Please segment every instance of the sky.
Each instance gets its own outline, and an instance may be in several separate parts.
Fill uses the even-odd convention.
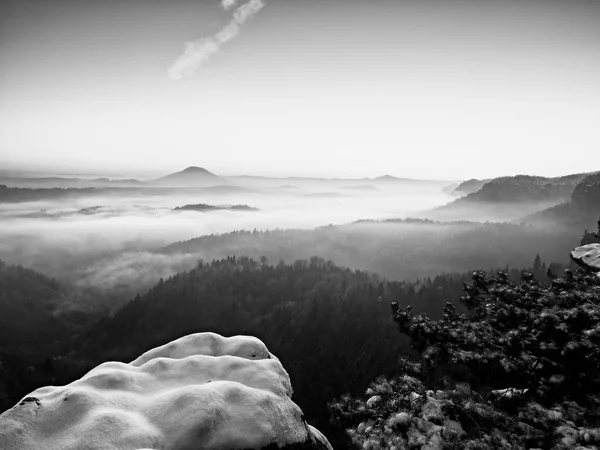
[[[449,179],[485,178],[523,173],[552,176],[600,169],[600,0],[242,0],[226,8],[217,0],[0,0],[0,171],[65,174],[151,177],[198,165],[221,175],[313,176],[362,178],[389,174],[401,177]],[[243,17],[239,10],[251,1],[246,13]]]

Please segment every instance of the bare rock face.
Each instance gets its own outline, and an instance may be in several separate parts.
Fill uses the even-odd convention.
[[[589,244],[575,248],[570,254],[571,257],[576,263],[593,271],[600,272],[600,244],[595,243],[593,244]]]
[[[292,389],[289,377],[279,361],[260,340],[247,336],[223,337],[213,333],[202,333],[187,336],[149,351],[130,363],[107,362],[96,367],[79,380],[65,386],[40,388],[28,395],[17,405],[0,416],[0,448],[4,450],[79,450],[83,449],[156,450],[209,450],[278,448],[332,450],[326,438],[302,419],[302,410],[291,400]]]

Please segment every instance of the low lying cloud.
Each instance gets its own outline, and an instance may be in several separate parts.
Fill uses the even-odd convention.
[[[166,278],[179,272],[193,268],[199,259],[203,259],[196,254],[181,254],[169,255],[143,251],[132,251],[121,253],[113,257],[103,258],[94,262],[83,270],[75,284],[81,287],[90,287],[110,289],[117,287],[132,289],[131,293],[142,291],[151,287],[161,278]]]
[[[157,280],[194,267],[198,259],[210,259],[215,255],[196,251],[192,254],[165,255],[155,250],[169,244],[205,235],[226,233],[237,230],[263,230],[281,228],[308,229],[323,225],[345,223],[367,218],[383,218],[413,215],[419,210],[445,203],[450,198],[436,188],[424,192],[414,189],[386,190],[343,190],[317,184],[292,189],[274,188],[223,195],[196,194],[146,195],[127,197],[95,197],[9,204],[0,204],[0,258],[10,264],[20,264],[81,287],[93,287],[105,290],[116,288],[129,294],[153,285]],[[260,211],[243,211],[217,210],[208,212],[172,211],[174,207],[200,203],[219,205],[246,204]]]
[[[250,0],[238,6],[238,0],[223,0],[221,4],[225,10],[230,10],[234,8],[233,16],[229,23],[213,36],[186,43],[183,53],[168,70],[168,76],[173,81],[177,81],[187,76],[193,75],[197,69],[214,55],[219,52],[222,46],[237,37],[241,31],[242,26],[261,10],[266,6],[262,0]]]

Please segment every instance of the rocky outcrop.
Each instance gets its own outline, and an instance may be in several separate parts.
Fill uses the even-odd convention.
[[[594,243],[592,244],[585,245],[575,248],[570,254],[571,258],[579,265],[595,272],[600,272],[600,244]]]
[[[235,449],[332,449],[327,439],[303,420],[301,410],[291,399],[292,389],[289,377],[279,361],[259,339],[246,336],[226,338],[213,333],[201,333],[187,336],[149,351],[130,363],[108,362],[96,367],[80,379],[66,386],[40,388],[28,395],[17,405],[0,416],[0,447],[4,450],[64,450],[93,449],[148,450]]]

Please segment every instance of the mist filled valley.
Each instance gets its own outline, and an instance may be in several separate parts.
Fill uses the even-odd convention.
[[[358,393],[378,376],[395,374],[397,355],[412,355],[408,340],[400,338],[388,312],[392,301],[439,319],[445,302],[458,298],[475,269],[491,274],[504,269],[515,282],[526,269],[545,284],[570,265],[569,251],[582,243],[593,242],[600,201],[600,178],[596,172],[563,178],[509,177],[486,181],[465,192],[474,181],[418,181],[387,176],[373,179],[277,179],[254,177],[221,178],[201,168],[190,168],[157,181],[140,181],[133,187],[106,187],[110,181],[71,179],[6,179],[0,188],[1,322],[0,401],[4,410],[37,385],[68,382],[103,360],[128,360],[150,347],[204,329],[225,335],[246,334],[261,337],[282,359],[295,382],[296,400],[308,417],[341,446],[347,439],[341,429],[331,424],[326,404],[346,393]]]
[[[461,272],[477,268],[525,267],[537,253],[548,262],[565,262],[566,252],[576,245],[583,229],[594,229],[594,198],[584,198],[578,209],[570,206],[571,194],[586,175],[575,176],[565,187],[561,179],[544,181],[552,187],[542,194],[529,192],[539,188],[540,180],[500,179],[508,188],[508,194],[497,188],[495,196],[476,197],[493,189],[493,183],[465,196],[453,181],[423,181],[386,177],[352,180],[318,179],[273,179],[257,177],[220,178],[204,170],[192,168],[178,173],[174,181],[149,182],[143,187],[106,187],[95,180],[49,178],[0,180],[8,185],[0,190],[2,228],[0,232],[0,248],[5,262],[34,269],[83,290],[92,289],[111,296],[110,304],[123,304],[136,294],[149,288],[160,279],[194,267],[198,260],[210,261],[231,256],[267,257],[271,263],[287,262],[318,256],[342,266],[377,273],[394,281],[410,281],[447,272]],[[553,207],[569,207],[569,212],[552,216],[547,210]]]

